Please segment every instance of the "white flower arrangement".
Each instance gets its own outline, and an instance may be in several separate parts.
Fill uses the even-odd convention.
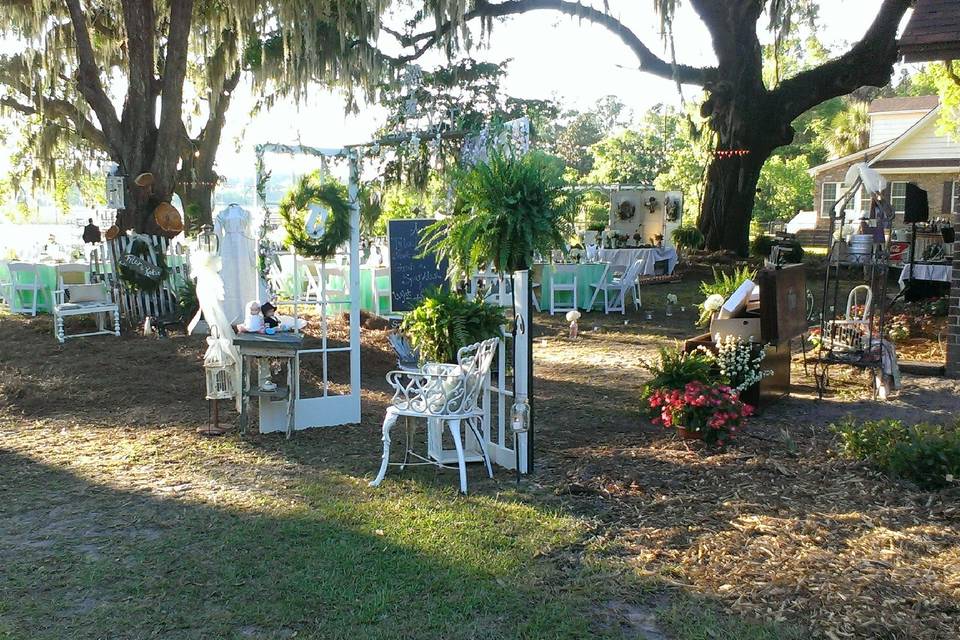
[[[716,354],[702,346],[698,348],[716,363],[720,371],[721,376],[728,380],[731,387],[741,392],[759,382],[764,378],[773,375],[773,370],[761,370],[761,364],[766,355],[763,349],[755,350],[755,343],[745,342],[741,336],[727,336],[721,339],[718,334],[716,341]]]
[[[712,294],[707,298],[703,304],[704,310],[712,313],[720,310],[725,302],[725,298],[719,294]]]
[[[666,302],[669,304],[673,305],[677,304],[678,300],[678,298],[676,294],[667,294],[666,298]]]

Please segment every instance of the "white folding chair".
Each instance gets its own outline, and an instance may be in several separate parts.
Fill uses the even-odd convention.
[[[331,305],[336,312],[341,310],[341,306],[350,302],[349,280],[350,276],[349,268],[335,264],[328,263],[323,265],[320,272],[321,280],[322,300],[326,303],[324,313],[329,315]]]
[[[378,279],[385,277],[389,277],[390,273],[390,269],[386,267],[378,267],[371,269],[371,282],[375,312],[378,316],[381,312],[381,300],[386,300],[386,309],[390,310],[390,290],[389,285],[386,289],[381,288]]]
[[[32,316],[36,316],[40,298],[48,295],[44,289],[40,275],[39,266],[31,263],[11,262],[8,266],[11,282],[8,288],[10,295],[9,309],[13,313],[26,313]],[[23,301],[24,294],[29,294],[30,300],[29,304]]]
[[[319,261],[309,260],[304,260],[304,271],[306,278],[305,282],[301,282],[301,291],[297,292],[303,302],[319,304],[323,299],[323,263]]]
[[[639,275],[643,265],[643,259],[637,259],[621,276],[615,275],[608,281],[612,265],[608,265],[599,282],[589,285],[595,290],[591,300],[591,309],[599,293],[603,293],[605,314],[618,311],[625,315],[626,299],[627,293],[631,293],[633,297],[635,310],[639,310],[641,303],[637,284]]]
[[[554,315],[557,310],[563,312],[577,309],[577,265],[571,264],[555,264],[551,267],[553,271],[550,294],[550,314]],[[570,295],[568,300],[557,301],[557,293]]]
[[[467,485],[464,446],[461,436],[461,425],[468,427],[479,444],[489,477],[493,478],[493,471],[481,432],[484,410],[478,401],[499,342],[499,338],[492,338],[460,349],[458,353],[458,364],[427,364],[419,371],[392,371],[387,374],[387,381],[395,390],[392,403],[388,408],[382,427],[383,452],[379,473],[369,485],[378,486],[383,480],[390,462],[391,430],[400,416],[438,421],[441,430],[445,423],[448,427],[456,449],[460,480],[460,491],[466,495]],[[409,433],[403,462],[392,464],[407,465],[410,454],[423,461],[418,464],[431,464],[444,468],[448,468],[443,464],[410,451]]]
[[[57,289],[62,290],[65,285],[74,285],[89,284],[91,281],[91,273],[89,264],[77,263],[61,264],[55,267],[57,275]]]
[[[9,306],[10,302],[10,283],[8,279],[0,279],[0,304]],[[0,278],[9,278],[8,261],[0,261],[0,274]]]

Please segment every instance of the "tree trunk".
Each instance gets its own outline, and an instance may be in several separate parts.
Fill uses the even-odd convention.
[[[178,182],[177,192],[182,203],[184,214],[185,233],[196,233],[203,224],[212,224],[213,195],[217,178],[215,173],[198,175],[181,170]]]
[[[707,181],[698,225],[705,238],[705,247],[710,250],[727,249],[743,257],[748,254],[748,237],[761,167],[771,153],[746,148],[749,153],[741,156],[735,155],[728,157],[714,156],[707,170]]]

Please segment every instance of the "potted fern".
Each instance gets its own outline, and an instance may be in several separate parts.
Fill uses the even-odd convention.
[[[401,329],[424,361],[448,363],[455,363],[458,350],[463,347],[502,334],[502,326],[505,322],[503,311],[500,307],[486,303],[480,299],[468,300],[462,294],[438,291],[430,294],[402,320]]]
[[[577,195],[568,190],[568,184],[563,176],[563,162],[558,158],[536,151],[520,155],[492,149],[487,160],[454,174],[455,196],[453,215],[430,226],[424,233],[425,248],[446,258],[459,275],[469,275],[473,270],[486,268],[489,263],[503,276],[531,268],[533,254],[549,255],[553,249],[562,249],[573,234],[573,222],[578,200]]]

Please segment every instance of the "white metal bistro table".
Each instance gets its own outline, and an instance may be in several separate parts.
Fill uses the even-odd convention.
[[[242,434],[246,433],[249,420],[249,400],[251,396],[259,397],[259,402],[287,400],[287,426],[286,437],[290,438],[294,430],[296,400],[299,394],[298,385],[299,376],[298,367],[298,353],[303,343],[303,336],[298,334],[280,333],[271,335],[251,333],[242,333],[235,336],[234,343],[240,354],[241,378],[241,398],[240,429]],[[252,382],[251,369],[255,367],[254,362],[260,358],[269,358],[287,360],[287,385],[271,390],[260,389],[259,382]]]

